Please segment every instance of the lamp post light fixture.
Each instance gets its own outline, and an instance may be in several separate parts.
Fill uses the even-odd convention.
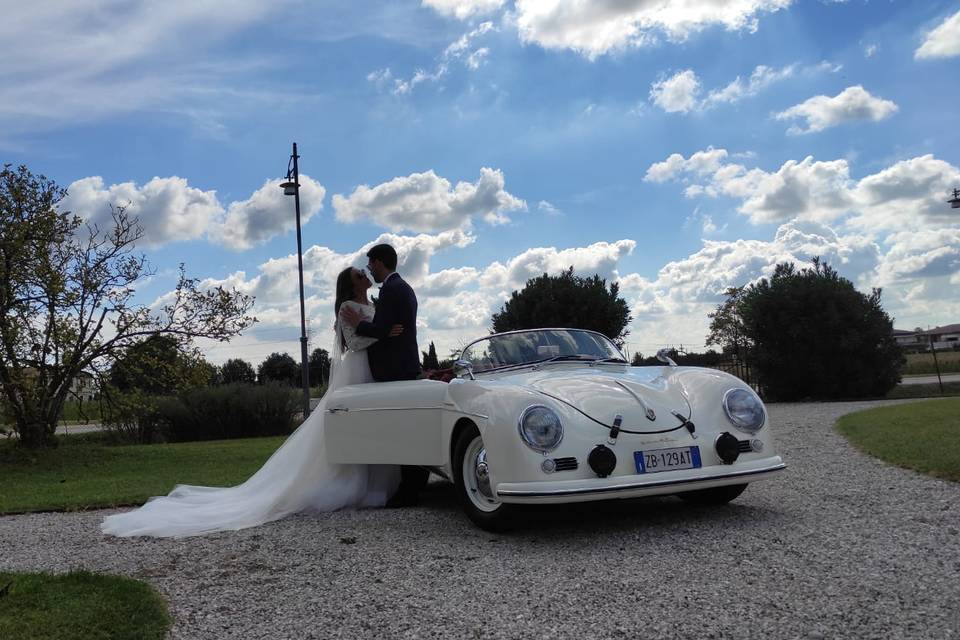
[[[960,189],[955,188],[952,193],[953,197],[947,201],[951,206],[952,209],[960,209]]]
[[[299,159],[297,145],[294,141],[292,148],[292,153],[289,160],[285,180],[280,186],[283,190],[285,195],[293,195],[295,204],[299,289],[301,334],[300,340],[301,350],[301,373],[303,413],[304,421],[309,416],[310,410],[309,375],[307,349],[303,273],[301,224],[298,159]]]

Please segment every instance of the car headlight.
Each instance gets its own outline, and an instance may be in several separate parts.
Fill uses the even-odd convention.
[[[563,428],[559,416],[551,409],[542,405],[533,405],[524,410],[519,419],[519,433],[525,444],[535,451],[546,453],[556,448],[561,442],[563,435]]]
[[[765,420],[765,413],[763,405],[754,393],[742,388],[728,389],[723,398],[723,404],[726,415],[736,428],[752,434],[757,432],[763,427]]]

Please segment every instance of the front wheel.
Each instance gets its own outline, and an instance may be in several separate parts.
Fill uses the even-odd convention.
[[[748,485],[746,484],[736,484],[680,493],[678,496],[682,499],[693,504],[708,506],[717,506],[725,504],[733,500],[742,494]]]
[[[514,506],[503,503],[494,495],[490,480],[486,449],[478,429],[472,425],[460,432],[454,445],[453,466],[455,487],[458,499],[467,516],[480,528],[493,532],[500,532],[509,529],[513,525]]]

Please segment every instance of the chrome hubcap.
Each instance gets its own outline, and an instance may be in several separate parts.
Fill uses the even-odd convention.
[[[492,489],[490,479],[490,472],[485,449],[481,437],[477,436],[469,445],[465,454],[461,471],[468,497],[474,506],[482,511],[489,512],[495,511],[501,504],[496,498]]]

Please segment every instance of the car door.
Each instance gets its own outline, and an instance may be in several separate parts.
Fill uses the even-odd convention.
[[[335,463],[441,465],[445,462],[442,426],[447,383],[430,380],[372,383],[344,387],[334,392],[325,402],[325,441],[328,460]]]

